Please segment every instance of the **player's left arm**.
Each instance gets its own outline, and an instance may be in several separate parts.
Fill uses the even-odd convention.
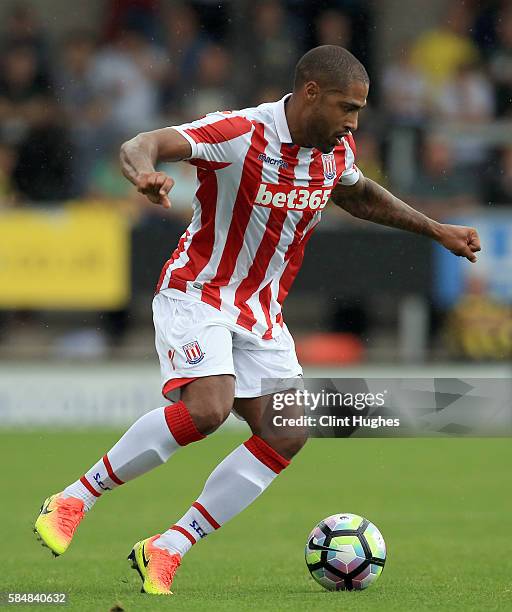
[[[421,234],[434,239],[455,255],[464,257],[473,263],[477,260],[475,253],[481,250],[480,241],[476,228],[440,223],[424,215],[396,197],[387,190],[372,180],[360,174],[359,180],[355,184],[348,186],[338,182],[331,195],[333,203],[356,217],[383,225]]]

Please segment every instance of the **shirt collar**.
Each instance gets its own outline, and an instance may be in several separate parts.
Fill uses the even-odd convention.
[[[277,134],[279,139],[282,143],[292,143],[292,140],[286,117],[285,110],[285,102],[290,98],[292,94],[288,93],[280,100],[274,103],[273,108],[274,119],[276,127]]]

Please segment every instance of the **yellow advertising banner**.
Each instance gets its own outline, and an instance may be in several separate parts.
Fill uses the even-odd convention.
[[[0,308],[55,309],[115,309],[123,307],[127,303],[130,292],[130,237],[127,223],[120,211],[97,204],[73,204],[57,209],[32,209],[0,211]]]

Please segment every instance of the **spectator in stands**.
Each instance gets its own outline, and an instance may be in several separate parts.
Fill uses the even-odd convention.
[[[279,0],[265,0],[254,4],[254,8],[250,49],[250,60],[247,65],[253,69],[250,74],[254,89],[255,84],[261,86],[276,86],[290,82],[298,53],[298,47],[286,9]]]
[[[178,115],[182,104],[182,96],[193,88],[197,78],[197,73],[200,55],[209,42],[208,36],[201,31],[197,12],[190,5],[180,4],[170,6],[164,17],[164,49],[166,56],[166,64],[161,91],[161,107],[164,112],[174,115]]]
[[[489,153],[488,147],[483,145],[479,137],[464,133],[464,123],[471,126],[490,123],[494,115],[494,93],[491,81],[480,65],[472,64],[461,64],[453,78],[441,87],[436,103],[436,118],[442,118],[450,122],[461,124],[462,130],[454,147],[453,154],[456,165],[477,169],[486,161]]]
[[[446,323],[444,332],[448,346],[453,356],[475,361],[494,360],[509,361],[512,357],[512,310],[509,304],[503,303],[489,292],[485,276],[473,274],[466,279],[465,290],[457,302],[447,313]]]
[[[24,45],[11,46],[2,59],[2,69],[0,73],[0,124],[4,137],[15,143],[19,141],[29,126],[31,110],[38,99],[49,94],[51,87],[47,76],[39,71],[37,57],[32,47]]]
[[[512,7],[508,6],[500,15],[497,21],[497,26],[498,46],[491,52],[489,60],[489,66],[491,74],[496,85],[496,96],[497,114],[501,116],[512,116]]]
[[[69,32],[63,42],[61,56],[62,60],[56,71],[55,77],[57,85],[58,97],[69,117],[75,122],[83,122],[91,113],[96,114],[98,102],[98,95],[93,73],[96,48],[96,41],[94,35],[88,31],[74,30]]]
[[[157,37],[159,32],[159,22],[160,0],[106,0],[103,4],[102,10],[107,16],[105,26],[105,39],[110,42],[117,40],[124,30],[128,29],[131,30],[135,29],[147,38],[154,41]]]
[[[77,196],[87,193],[91,170],[97,156],[102,150],[104,124],[108,115],[109,101],[100,96],[94,77],[94,65],[96,50],[96,42],[94,36],[86,31],[71,31],[65,38],[61,52],[62,61],[55,74],[57,97],[63,108],[71,130],[70,134],[74,147],[75,155],[72,161],[74,182],[73,191]]]
[[[7,14],[5,21],[5,25],[1,37],[4,49],[8,49],[21,46],[31,48],[36,57],[38,73],[45,73],[49,70],[48,43],[46,35],[38,17],[33,7],[28,4],[14,4],[11,9]]]
[[[305,22],[305,35],[306,47],[304,51],[314,46],[322,44],[336,44],[347,47],[366,67],[370,75],[372,74],[371,32],[374,32],[371,26],[372,20],[372,10],[366,0],[324,0],[320,2],[297,2],[302,6],[294,7],[294,13],[302,14]],[[309,26],[310,22],[316,26],[312,30]],[[286,3],[291,4],[290,0]]]
[[[485,191],[485,201],[494,204],[512,206],[512,146],[508,146],[501,149],[497,152],[497,157],[496,161],[490,164],[490,168],[491,172],[489,173]]]
[[[384,68],[382,80],[382,96],[383,106],[387,117],[394,125],[410,127],[423,127],[427,119],[429,104],[429,95],[426,78],[412,62],[411,49],[407,43],[399,48],[394,61]]]
[[[494,50],[496,46],[497,36],[496,27],[501,9],[499,1],[492,0],[491,2],[479,2],[475,3],[475,18],[471,29],[472,37],[484,57],[488,57],[490,52]]]
[[[436,27],[423,33],[414,44],[412,54],[414,63],[427,80],[428,86],[435,89],[450,80],[455,74],[459,67],[477,61],[479,57],[478,49],[470,37],[470,30],[473,18],[473,14],[469,4],[456,0],[452,0],[445,11],[443,23]]]
[[[191,5],[200,17],[201,28],[208,38],[220,44],[226,44],[231,33],[232,21],[230,17],[238,7],[239,3],[235,0],[191,0]]]
[[[197,85],[192,91],[185,93],[183,101],[183,109],[187,115],[184,119],[191,120],[216,110],[228,110],[234,108],[236,104],[230,84],[232,58],[226,48],[212,44],[203,49],[199,58]]]
[[[350,49],[352,45],[352,24],[350,18],[344,13],[335,9],[329,9],[321,12],[318,16],[315,22],[317,45],[338,45]]]
[[[73,152],[69,134],[62,120],[60,109],[52,98],[48,97],[34,102],[30,110],[30,127],[19,145],[17,159],[13,174],[14,184],[22,199],[34,202],[52,202],[66,199],[72,195],[72,172],[71,161],[73,157]]]
[[[437,135],[428,135],[423,146],[421,159],[417,175],[409,187],[408,200],[412,206],[435,218],[445,218],[462,211],[466,212],[477,206],[480,198],[481,186],[475,173],[463,171],[455,168],[453,158],[453,148],[447,140]]]
[[[482,66],[472,63],[461,65],[452,79],[441,88],[437,101],[437,111],[441,112],[442,117],[451,121],[467,122],[472,124],[489,122],[494,117],[494,98],[492,84]]]
[[[128,135],[151,128],[158,108],[158,100],[159,80],[163,74],[164,56],[160,50],[150,43],[137,30],[124,30],[113,44],[99,51],[94,62],[92,77],[98,92],[109,104],[107,111],[108,115],[109,136],[113,143],[117,143]]]

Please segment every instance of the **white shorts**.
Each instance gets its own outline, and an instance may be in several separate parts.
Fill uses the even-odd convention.
[[[272,386],[273,391],[282,391],[290,387],[288,379],[302,376],[302,369],[297,359],[293,338],[285,324],[280,335],[274,339],[264,340],[234,323],[223,313],[205,302],[175,299],[160,293],[153,298],[153,317],[155,329],[155,343],[161,366],[162,392],[165,397],[173,401],[179,400],[179,388],[197,378],[213,375],[230,374],[235,375],[235,397],[244,398],[258,397],[262,395],[262,379],[273,379]],[[276,379],[283,379],[282,387]]]

